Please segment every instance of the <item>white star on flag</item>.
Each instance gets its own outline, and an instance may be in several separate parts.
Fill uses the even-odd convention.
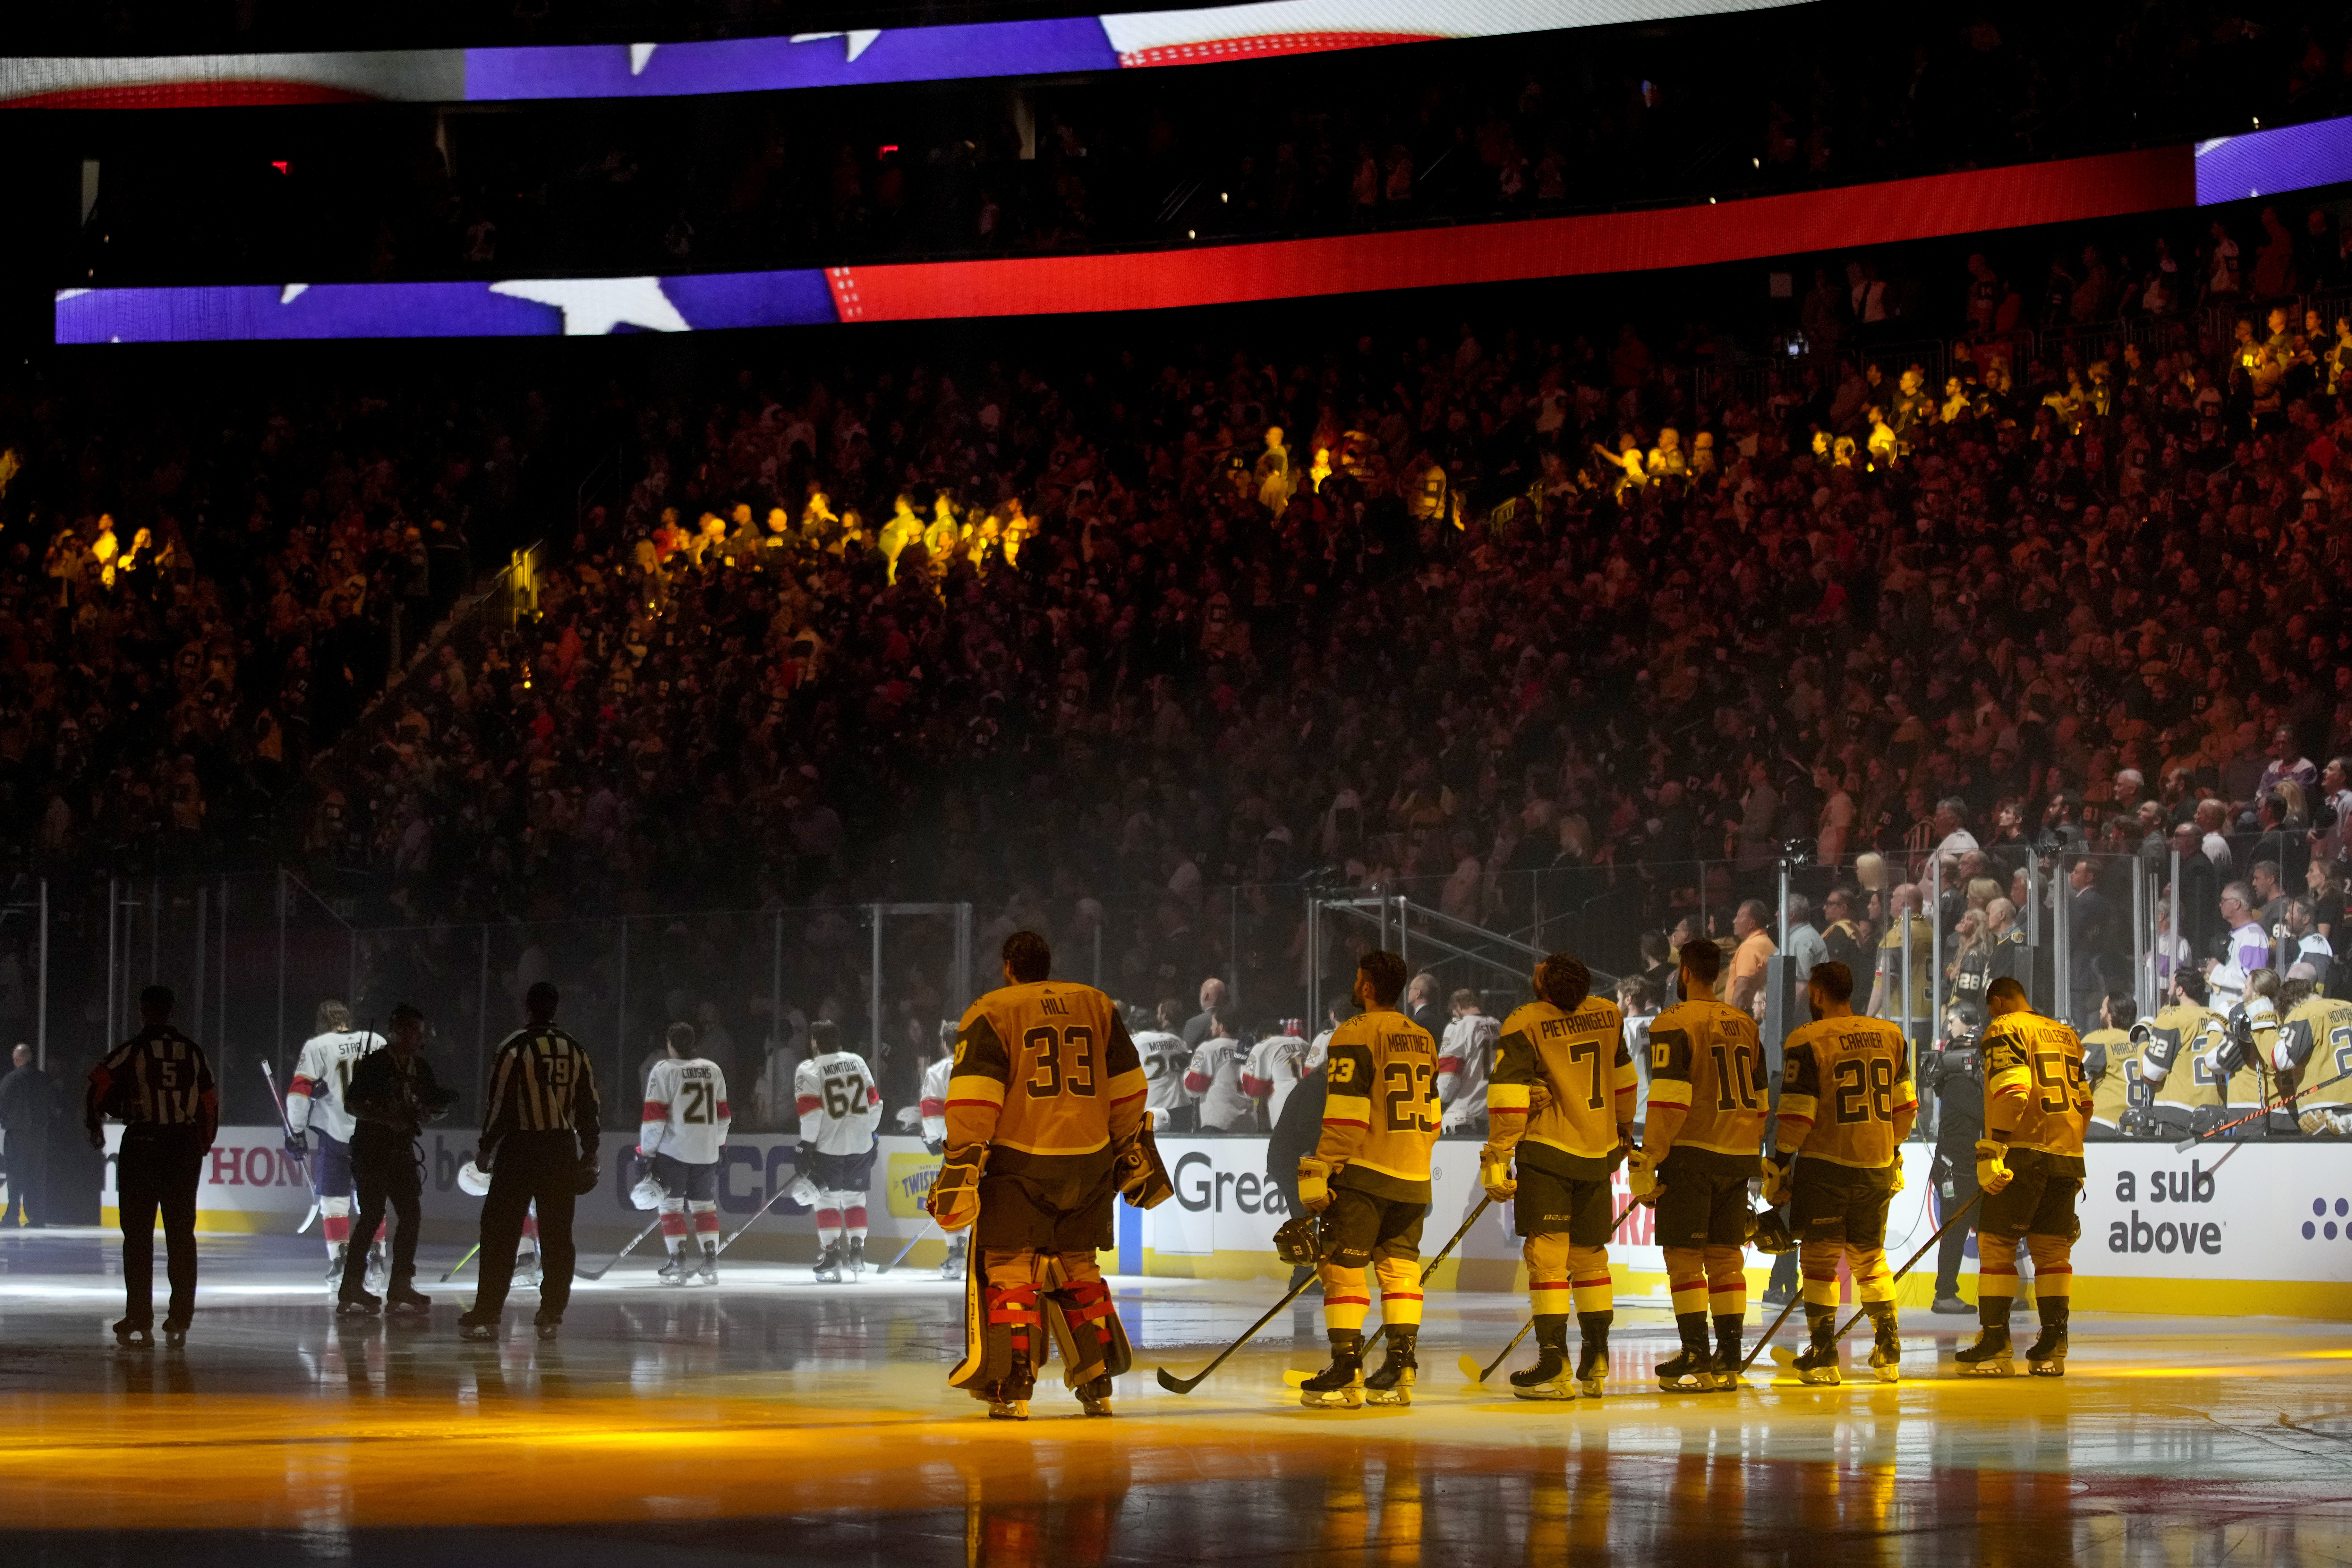
[[[652,43],[630,44],[631,73],[633,77],[640,76],[658,45]]]
[[[616,278],[508,280],[489,284],[490,291],[557,307],[563,313],[564,335],[606,335],[620,324],[659,331],[684,331],[693,330],[663,291],[657,276]]]
[[[845,62],[855,62],[880,35],[880,29],[854,29],[844,32],[821,32],[789,35],[789,41],[797,44],[834,37],[845,38]]]

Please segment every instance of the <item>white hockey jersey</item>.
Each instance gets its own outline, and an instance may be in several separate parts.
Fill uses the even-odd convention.
[[[1147,1083],[1147,1106],[1155,1131],[1168,1130],[1173,1112],[1193,1103],[1194,1096],[1184,1087],[1184,1069],[1190,1055],[1180,1036],[1162,1030],[1147,1030],[1131,1035]]]
[[[803,1142],[812,1143],[824,1154],[860,1154],[874,1147],[882,1112],[880,1092],[865,1060],[854,1052],[838,1051],[803,1061],[795,1071],[795,1094]]]
[[[1202,1041],[1194,1052],[1184,1075],[1184,1089],[1199,1097],[1201,1127],[1204,1131],[1244,1131],[1254,1130],[1255,1101],[1241,1087],[1242,1049],[1239,1041],[1225,1037],[1213,1037]]]
[[[1441,1126],[1447,1131],[1460,1129],[1473,1116],[1485,1110],[1489,1079],[1500,1032],[1500,1020],[1482,1013],[1456,1017],[1448,1024],[1441,1047],[1437,1091],[1444,1109]]]
[[[1310,1042],[1297,1036],[1276,1035],[1264,1037],[1255,1045],[1242,1071],[1242,1087],[1246,1093],[1265,1102],[1265,1125],[1270,1129],[1276,1125],[1287,1096],[1313,1068]]]
[[[929,1142],[943,1142],[946,1128],[945,1110],[949,1087],[954,1064],[951,1057],[943,1057],[926,1068],[921,1082],[919,1110],[922,1137]]]
[[[719,1161],[732,1117],[724,1076],[716,1064],[705,1058],[664,1058],[654,1066],[648,1078],[641,1114],[639,1150],[648,1160],[659,1153],[690,1164],[709,1164]]]
[[[355,1123],[347,1100],[351,1073],[361,1059],[384,1046],[384,1037],[367,1030],[330,1031],[313,1037],[303,1045],[287,1091],[285,1108],[289,1126],[297,1133],[314,1129],[339,1142],[347,1142],[352,1138]]]

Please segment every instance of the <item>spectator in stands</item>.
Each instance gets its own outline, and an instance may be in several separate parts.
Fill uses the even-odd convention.
[[[1785,949],[1790,960],[1795,988],[1801,994],[1813,966],[1829,959],[1826,940],[1813,920],[1811,901],[1803,893],[1791,891],[1788,899],[1788,922]]]
[[[1213,976],[1202,982],[1198,994],[1200,1011],[1185,1023],[1182,1029],[1182,1037],[1187,1047],[1197,1047],[1211,1036],[1226,996],[1225,983],[1220,978]]]
[[[1764,1009],[1766,966],[1777,951],[1769,930],[1770,913],[1760,900],[1745,900],[1735,911],[1731,930],[1737,944],[1731,957],[1726,1000],[1732,1005],[1761,1017]]]

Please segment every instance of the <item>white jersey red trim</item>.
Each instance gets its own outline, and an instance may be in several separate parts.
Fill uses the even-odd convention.
[[[692,1165],[716,1163],[725,1144],[732,1115],[723,1074],[715,1063],[706,1058],[665,1058],[656,1063],[648,1076],[641,1114],[639,1150],[647,1159],[661,1153]]]

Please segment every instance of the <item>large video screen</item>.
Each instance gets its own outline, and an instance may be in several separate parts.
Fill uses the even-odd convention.
[[[1270,0],[1207,8],[681,43],[168,57],[0,58],[0,108],[142,109],[348,101],[446,102],[679,96],[1182,66],[1405,43],[1485,37],[1773,8],[1801,0]]]
[[[2190,148],[2174,147],[1681,208],[1162,251],[630,278],[66,289],[56,296],[56,341],[64,343],[418,337],[582,335],[1158,309],[1685,267],[2189,206],[2196,188]]]

